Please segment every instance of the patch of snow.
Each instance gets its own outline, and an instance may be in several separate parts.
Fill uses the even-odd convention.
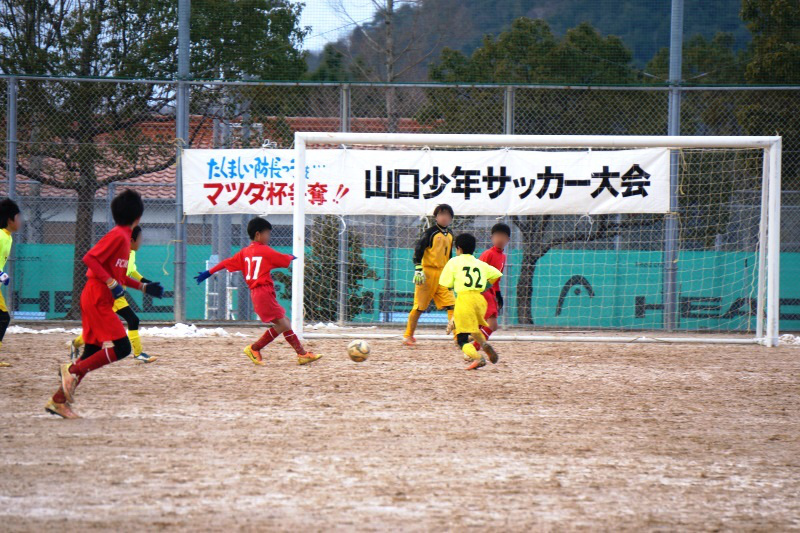
[[[81,334],[81,328],[66,329],[61,327],[45,329],[33,329],[15,325],[10,325],[7,330],[7,333],[16,334],[45,334],[60,333]]]
[[[221,327],[211,328],[199,328],[193,324],[176,323],[175,325],[167,327],[146,327],[140,328],[140,335],[143,336],[167,338],[187,338],[210,337],[247,337],[249,336],[239,332],[230,333]]]
[[[796,345],[800,345],[800,336],[797,336],[789,334],[784,334],[779,337],[779,343],[781,344]]]
[[[179,323],[168,327],[143,327],[139,330],[141,336],[168,338],[187,338],[210,337],[248,337],[248,335],[238,332],[230,333],[221,327],[213,328],[199,328],[193,324],[188,324]],[[77,335],[81,333],[81,328],[74,328],[68,329],[60,327],[56,328],[40,329],[34,329],[16,325],[12,325],[6,330],[10,334],[43,334],[66,333]]]

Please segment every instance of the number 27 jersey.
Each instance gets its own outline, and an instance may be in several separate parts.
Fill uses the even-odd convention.
[[[454,288],[456,294],[468,291],[483,292],[494,282],[502,276],[502,272],[496,268],[468,254],[462,254],[450,259],[445,266],[440,276],[439,283],[448,288]]]
[[[292,255],[282,253],[266,245],[255,242],[250,244],[231,257],[222,261],[210,270],[211,275],[225,268],[230,272],[241,271],[250,290],[262,286],[274,287],[270,271],[279,268],[287,268],[293,259]]]

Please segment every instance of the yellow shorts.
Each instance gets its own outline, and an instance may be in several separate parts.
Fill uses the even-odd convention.
[[[8,312],[7,306],[4,298],[2,292],[0,292],[0,311],[4,312]]]
[[[413,308],[422,311],[426,311],[432,299],[438,310],[447,307],[451,307],[455,305],[455,298],[452,290],[448,289],[443,286],[439,285],[439,281],[441,273],[441,269],[436,269],[422,268],[426,278],[425,284],[419,285],[415,285]]]
[[[123,295],[115,300],[113,304],[112,310],[116,313],[119,310],[129,306],[129,304],[127,301],[125,296]]]
[[[488,326],[485,317],[487,306],[486,300],[480,292],[476,291],[464,291],[457,296],[455,303],[454,316],[455,330],[456,334],[465,333],[471,334],[479,331],[479,325]]]

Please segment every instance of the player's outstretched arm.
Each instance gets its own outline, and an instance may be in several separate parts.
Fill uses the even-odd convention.
[[[198,272],[198,275],[194,277],[198,285],[222,269],[226,269],[230,272],[242,271],[242,261],[239,253],[235,254],[235,255],[220,262],[209,270]]]

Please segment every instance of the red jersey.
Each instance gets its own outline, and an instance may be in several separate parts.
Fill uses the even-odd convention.
[[[506,262],[506,256],[503,250],[502,250],[494,246],[493,247],[483,252],[478,259],[490,265],[503,272]],[[495,294],[499,291],[499,280],[492,284],[488,290]]]
[[[131,240],[132,228],[128,226],[115,226],[91,248],[83,258],[84,263],[88,266],[87,277],[97,279],[104,283],[110,278],[115,279],[119,284],[137,288],[141,287],[141,283],[128,277],[127,272]]]
[[[287,268],[293,259],[292,255],[280,253],[269,246],[254,241],[231,257],[222,261],[210,270],[211,275],[225,268],[230,272],[242,271],[248,286],[251,290],[261,286],[274,287],[270,271],[279,268]]]

